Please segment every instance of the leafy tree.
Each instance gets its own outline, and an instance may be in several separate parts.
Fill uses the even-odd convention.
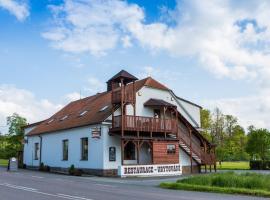
[[[7,125],[9,126],[8,133],[6,136],[3,136],[0,142],[1,146],[0,151],[0,156],[7,158],[11,157],[16,156],[18,151],[21,151],[23,147],[22,142],[24,136],[24,132],[23,127],[27,124],[26,119],[22,117],[15,113],[11,116],[7,117]]]
[[[213,113],[212,116],[212,122],[210,134],[211,136],[212,143],[223,146],[224,140],[224,129],[225,125],[224,116],[219,108],[215,108]]]
[[[209,110],[205,109],[201,109],[200,113],[201,115],[201,126],[203,130],[201,133],[203,134],[203,136],[209,140],[211,139],[211,137],[209,131],[210,131],[212,122],[211,117],[211,112]]]
[[[260,159],[264,161],[270,158],[270,132],[266,129],[257,129],[253,126],[252,126],[250,127],[249,128],[248,139],[247,143],[246,150],[250,155],[252,159]]]

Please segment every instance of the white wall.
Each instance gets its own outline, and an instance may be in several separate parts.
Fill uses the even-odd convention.
[[[109,126],[105,126],[104,125],[102,134],[103,134],[103,155],[103,169],[118,169],[118,165],[119,167],[121,164],[121,141],[119,136],[111,136],[108,134],[109,130]],[[116,147],[116,161],[109,161],[109,147]]]
[[[201,127],[200,110],[200,108],[189,103],[178,98],[177,99],[181,107],[182,112],[180,113],[195,127]]]
[[[24,164],[31,166],[39,166],[39,158],[40,160],[39,156],[40,154],[38,150],[38,160],[35,160],[35,143],[39,143],[39,148],[40,146],[40,138],[37,136],[33,136],[35,137],[27,137],[28,141],[25,145],[24,143],[24,157],[23,155]]]
[[[180,165],[183,166],[189,166],[191,165],[190,161],[190,157],[180,146],[179,149],[179,157]],[[196,161],[194,159],[192,163],[193,165],[197,165]]]
[[[104,134],[102,130],[100,139],[92,138],[91,130],[91,126],[87,126],[83,127],[66,130],[64,131],[54,132],[47,134],[42,135],[42,156],[41,162],[52,167],[59,167],[68,168],[74,163],[75,167],[81,168],[102,169],[103,165],[103,142]],[[40,163],[33,160],[34,156],[34,142],[39,141],[39,136],[28,137],[28,143],[24,147],[24,163],[31,166],[36,166]],[[81,138],[85,137],[89,138],[88,139],[88,161],[81,161]],[[62,158],[62,141],[68,138],[68,160],[63,162]]]

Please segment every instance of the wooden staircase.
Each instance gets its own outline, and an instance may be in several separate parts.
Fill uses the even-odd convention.
[[[184,129],[180,127],[179,127],[178,131],[179,135],[179,146],[199,164],[202,165],[215,165],[215,154],[204,150],[202,146],[196,141],[191,137],[190,137],[188,132]]]

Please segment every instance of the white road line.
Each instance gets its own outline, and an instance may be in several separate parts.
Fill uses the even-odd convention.
[[[79,199],[86,200],[91,200],[93,199],[83,198],[85,197],[74,196],[63,194],[58,194],[56,195],[67,197],[73,198],[77,200]]]
[[[40,194],[48,196],[56,197],[65,199],[76,200],[91,200],[93,199],[88,199],[83,197],[73,196],[62,194],[52,194],[44,192],[38,191],[37,189],[33,188],[26,187],[22,186],[14,185],[7,183],[0,183],[0,186],[3,186],[15,189],[22,190],[29,192],[36,193],[36,194]]]
[[[112,185],[98,184],[94,184],[94,185],[106,187],[110,187],[114,188],[117,187]]]
[[[45,177],[37,176],[30,176],[34,178],[38,178],[41,179]]]

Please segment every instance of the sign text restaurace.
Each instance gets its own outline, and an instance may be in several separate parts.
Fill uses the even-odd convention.
[[[124,170],[124,174],[148,174],[155,173],[154,170],[158,173],[169,172],[179,172],[180,170],[180,165],[177,165],[173,166],[158,166],[155,170],[153,166],[141,166],[129,167],[125,167]]]

